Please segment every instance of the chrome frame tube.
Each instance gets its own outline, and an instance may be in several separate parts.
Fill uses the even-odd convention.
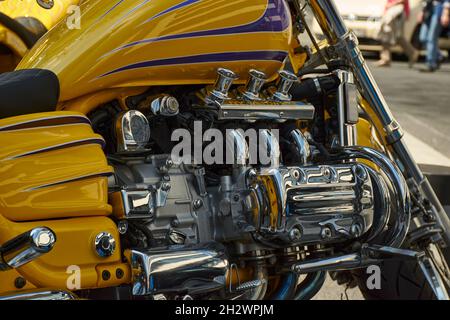
[[[378,116],[386,132],[388,140],[409,177],[413,178],[417,185],[434,206],[434,212],[437,219],[443,230],[448,245],[450,245],[450,221],[428,180],[424,176],[411,154],[403,139],[403,132],[400,126],[394,117],[358,47],[358,41],[356,36],[348,30],[335,5],[333,0],[306,0],[311,7],[321,28],[331,45],[335,47],[346,61],[351,67],[357,82],[358,88],[362,96],[366,99]]]

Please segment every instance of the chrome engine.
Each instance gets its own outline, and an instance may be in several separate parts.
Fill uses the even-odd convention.
[[[133,295],[186,295],[191,296],[223,291],[221,296],[246,292],[250,298],[263,295],[264,283],[261,275],[267,275],[268,269],[276,273],[286,272],[292,265],[313,257],[327,255],[361,241],[378,239],[382,233],[398,232],[399,226],[393,231],[387,227],[391,214],[391,198],[404,181],[394,172],[381,167],[381,172],[372,168],[390,161],[368,153],[364,163],[342,152],[323,158],[323,150],[310,132],[314,122],[316,107],[308,102],[293,102],[290,90],[298,78],[287,72],[281,72],[281,82],[262,91],[265,81],[264,75],[252,70],[247,86],[231,89],[236,76],[230,70],[219,70],[219,77],[215,86],[202,89],[193,94],[176,92],[156,95],[149,94],[136,100],[135,110],[118,114],[117,149],[107,157],[115,170],[115,178],[110,180],[111,199],[128,258],[132,265],[134,278]],[[232,164],[209,165],[174,161],[170,152],[170,133],[175,128],[183,127],[192,132],[194,120],[200,120],[210,128],[215,128],[226,135],[226,140],[233,142],[231,149]],[[253,146],[240,129],[259,127],[258,144],[263,146],[270,163],[261,163],[260,159],[253,159],[250,152]],[[245,283],[227,284],[226,279],[239,267],[251,267],[257,271],[253,280]],[[153,144],[145,143],[150,130],[156,133]],[[299,121],[310,124],[301,131],[295,123]],[[273,129],[279,130],[279,136],[272,134]],[[393,211],[403,208],[400,203]]]

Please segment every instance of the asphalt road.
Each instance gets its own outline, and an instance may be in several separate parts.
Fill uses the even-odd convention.
[[[397,62],[390,68],[381,68],[375,67],[373,61],[369,61],[372,72],[395,116],[406,131],[413,136],[447,157],[450,158],[450,64],[444,64],[439,72],[431,73],[422,73],[418,70],[423,66],[419,64],[412,69],[409,69],[407,63]],[[420,150],[413,150],[416,154],[420,155]]]
[[[374,76],[395,116],[407,133],[407,143],[417,161],[423,163],[441,164],[450,163],[450,64],[444,65],[440,71],[432,74],[418,72],[422,65],[418,65],[410,70],[407,63],[395,62],[391,68],[376,68],[373,61],[368,61]],[[348,290],[334,282],[328,277],[326,283],[314,300],[362,300],[363,298],[358,288]]]

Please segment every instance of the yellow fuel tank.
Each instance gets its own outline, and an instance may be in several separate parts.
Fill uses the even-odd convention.
[[[38,68],[49,69],[57,74],[61,84],[61,102],[104,89],[119,87],[164,85],[207,84],[215,81],[217,68],[222,67],[231,69],[241,75],[241,82],[246,81],[248,69],[254,68],[264,71],[269,77],[274,75],[281,66],[288,54],[292,39],[292,23],[289,8],[285,0],[120,0],[112,1],[90,0],[81,4],[79,20],[69,17],[67,21],[78,22],[68,24],[64,20],[44,36],[38,43],[23,59],[18,68]]]

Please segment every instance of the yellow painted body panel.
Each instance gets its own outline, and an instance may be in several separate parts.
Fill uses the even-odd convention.
[[[67,13],[68,8],[72,5],[78,4],[81,0],[54,0],[54,6],[50,9],[46,9],[41,7],[36,0],[5,0],[0,2],[0,11],[13,19],[21,17],[32,17],[38,20],[49,30],[64,17]]]
[[[117,1],[91,0],[81,4],[81,30],[69,30],[64,22],[60,23],[43,37],[38,44],[24,57],[18,68],[38,68],[49,69],[57,74],[61,84],[61,101],[66,101],[101,90],[120,87],[196,84],[209,84],[215,80],[217,68],[222,67],[230,68],[242,76],[240,82],[246,81],[249,68],[257,68],[273,78],[282,65],[282,59],[252,59],[237,61],[219,61],[215,60],[189,63],[178,62],[168,63],[165,59],[189,58],[194,60],[205,55],[242,53],[289,52],[292,39],[292,23],[285,3],[279,0],[213,0],[189,1],[189,5],[184,5],[188,1],[176,0],[165,0],[145,1],[139,0]],[[264,20],[265,14],[274,6],[268,5],[275,1],[279,7],[284,8],[286,27],[272,32],[265,30],[266,26],[254,33],[249,26],[258,23],[268,22]],[[156,60],[160,64],[140,67],[134,64],[153,64]],[[231,28],[240,28],[241,32],[233,32]],[[249,32],[243,32],[249,27]]]
[[[106,158],[102,150],[103,139],[98,135],[94,134],[87,119],[79,113],[69,112],[52,112],[15,117],[0,120],[0,178],[0,213],[5,217],[13,221],[23,221],[51,219],[68,217],[109,215],[112,209],[108,203],[108,192],[107,175],[112,174],[112,168],[108,166]]]
[[[81,288],[92,288],[114,286],[129,282],[131,277],[128,265],[122,263],[121,256],[121,248],[117,228],[113,221],[106,217],[96,217],[78,218],[32,222],[13,222],[0,215],[0,243],[4,243],[12,238],[39,226],[46,226],[55,232],[57,239],[56,243],[51,252],[19,268],[15,272],[9,271],[0,273],[0,294],[11,291],[13,278],[19,275],[26,279],[29,284],[24,290],[33,286],[40,288],[49,287],[53,288],[66,289],[68,279],[71,274],[66,272],[69,266],[78,266],[80,270],[80,282]],[[97,255],[94,248],[94,239],[99,232],[110,232],[116,240],[116,250],[112,256],[103,258]],[[103,270],[109,270],[111,274],[110,280],[106,281],[102,280],[101,274]],[[124,277],[117,279],[115,270],[120,267],[124,273]]]

